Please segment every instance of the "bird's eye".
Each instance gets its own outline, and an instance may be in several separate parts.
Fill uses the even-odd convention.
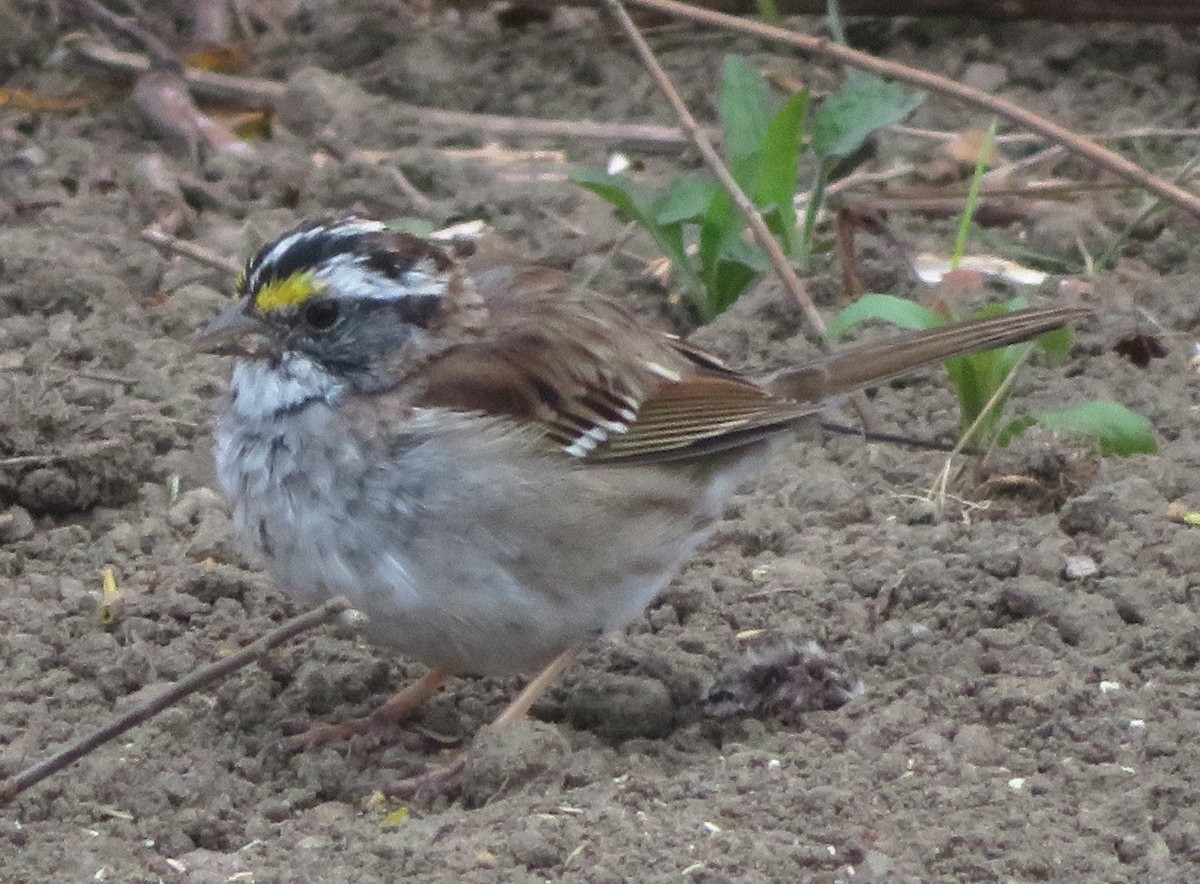
[[[318,300],[306,305],[303,315],[306,323],[312,330],[323,331],[330,329],[337,321],[339,317],[339,309],[336,303],[325,300]]]

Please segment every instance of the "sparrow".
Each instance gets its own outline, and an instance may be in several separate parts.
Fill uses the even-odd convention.
[[[214,450],[218,480],[229,500],[236,539],[262,564],[284,592],[309,605],[342,595],[365,617],[367,637],[429,666],[428,673],[365,718],[310,732],[315,743],[399,720],[453,675],[537,674],[496,722],[516,720],[577,653],[604,634],[619,632],[644,611],[714,527],[731,495],[765,464],[774,448],[833,396],[876,384],[957,355],[1023,342],[1088,315],[1086,307],[1030,309],[851,346],[759,379],[746,377],[680,337],[654,330],[611,299],[571,290],[562,274],[536,267],[476,266],[442,246],[363,216],[343,216],[303,223],[258,250],[236,282],[236,301],[197,334],[200,349],[235,356],[229,397],[216,422]]]

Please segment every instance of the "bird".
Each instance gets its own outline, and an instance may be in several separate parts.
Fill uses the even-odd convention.
[[[235,282],[235,299],[195,335],[196,349],[235,358],[228,396],[214,424],[215,474],[229,501],[233,534],[285,593],[310,606],[341,595],[364,617],[367,638],[427,665],[427,673],[364,718],[314,727],[306,736],[318,743],[399,722],[455,675],[533,675],[495,724],[523,718],[538,696],[583,649],[602,636],[618,633],[643,613],[711,531],[731,497],[831,397],[880,383],[949,357],[1025,341],[1089,315],[1086,307],[1031,308],[849,346],[763,377],[750,378],[682,338],[652,328],[609,297],[572,290],[565,274],[547,268],[482,261],[360,214],[307,219],[257,250]]]

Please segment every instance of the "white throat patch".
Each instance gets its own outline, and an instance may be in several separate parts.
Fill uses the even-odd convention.
[[[332,375],[312,360],[300,354],[291,353],[283,357],[277,365],[261,360],[241,360],[234,365],[231,386],[232,397],[231,408],[238,415],[247,418],[266,418],[288,409],[297,408],[311,401],[332,400],[340,393],[341,385]]]

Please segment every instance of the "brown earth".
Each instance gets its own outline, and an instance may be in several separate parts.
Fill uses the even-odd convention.
[[[942,456],[844,438],[794,444],[735,504],[713,538],[626,638],[595,649],[535,710],[535,720],[505,733],[477,733],[517,689],[509,680],[455,680],[395,740],[284,754],[278,739],[312,721],[358,715],[422,670],[364,644],[347,625],[320,629],[107,746],[0,810],[0,881],[913,880],[1194,880],[1200,873],[1200,687],[1200,531],[1165,518],[1172,500],[1200,508],[1196,375],[1189,361],[1200,324],[1198,223],[1171,211],[1139,229],[1117,266],[1092,278],[1100,318],[1079,334],[1067,366],[1033,364],[1017,388],[1018,408],[1112,397],[1153,420],[1161,453],[1099,462],[1063,440],[1032,433],[967,477],[940,509],[920,499],[942,465]],[[183,207],[182,236],[235,259],[306,214],[353,206],[389,217],[415,212],[383,167],[316,154],[330,122],[342,148],[403,151],[403,171],[433,199],[436,223],[482,217],[531,256],[588,275],[664,326],[684,324],[628,253],[605,258],[620,225],[600,203],[562,180],[507,180],[491,166],[444,152],[480,143],[397,124],[394,100],[497,113],[670,123],[661,101],[620,41],[586,12],[506,30],[485,14],[430,24],[361,4],[281,4],[283,29],[260,46],[253,72],[293,83],[280,125],[252,159],[208,158],[199,169],[155,138],[120,97],[63,117],[0,108],[0,660],[0,776],[6,776],[294,613],[293,606],[230,549],[209,462],[209,421],[229,366],[185,353],[186,336],[224,300],[228,279],[140,242],[138,232],[170,206]],[[1199,123],[1195,31],[907,22],[852,27],[856,45],[992,88],[1082,131]],[[729,668],[816,640],[857,695],[840,708],[760,711],[719,721],[703,714],[696,698]],[[809,352],[797,313],[769,281],[699,337],[744,366],[776,366]],[[1078,259],[1077,241],[1095,254],[1138,213],[1143,197],[1124,193],[1044,205],[1003,232],[1039,250]],[[828,88],[835,73],[769,54],[757,44],[673,29],[654,39],[693,107],[710,118],[721,54],[735,50]],[[951,441],[957,418],[939,371],[881,390],[869,405],[876,426]],[[439,757],[438,734],[473,744],[462,790],[404,813],[370,795]],[[53,33],[30,13],[28,40],[0,46],[7,86],[54,92],[107,79],[87,69],[44,67]],[[868,284],[900,293],[914,292],[896,251],[863,236]],[[892,215],[893,228],[913,248],[947,253],[955,222]],[[1111,348],[1134,330],[1160,334],[1170,353],[1140,369]],[[1158,168],[1177,168],[1195,141],[1125,141],[1129,154]],[[954,130],[987,122],[941,102],[926,102],[912,124]],[[112,625],[97,613],[102,566],[114,567],[123,600]],[[885,136],[880,160],[929,158],[929,142]],[[1011,473],[1037,478],[1036,494],[1006,497],[1012,483],[982,481]],[[836,267],[824,265],[812,286],[832,313]],[[571,164],[602,164],[600,147],[565,143]],[[670,173],[693,160],[648,156],[651,172]],[[1031,294],[1040,303],[1056,297],[1057,278]],[[157,161],[180,188],[154,185]]]

